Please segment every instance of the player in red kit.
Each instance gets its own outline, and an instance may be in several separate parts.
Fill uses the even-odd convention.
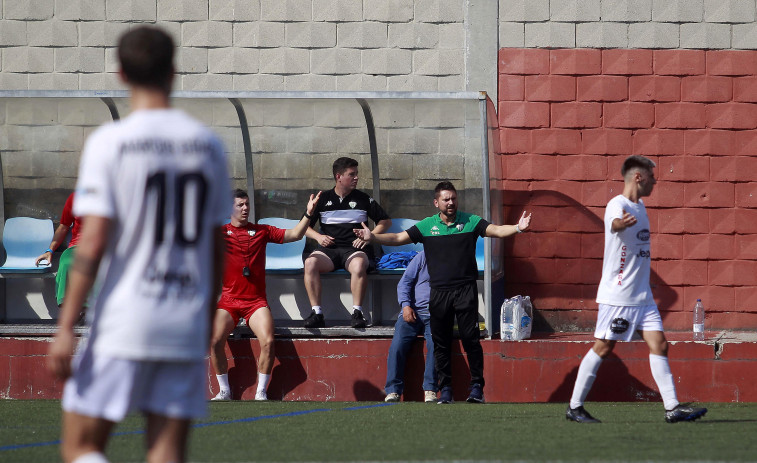
[[[217,375],[220,391],[212,400],[228,400],[232,399],[228,376],[228,364],[225,351],[226,338],[243,318],[260,342],[260,355],[258,361],[258,382],[255,400],[267,400],[266,390],[270,381],[274,356],[274,322],[266,297],[265,266],[267,243],[285,243],[300,240],[309,226],[309,221],[322,192],[310,196],[305,215],[293,229],[286,230],[271,226],[249,223],[250,199],[244,190],[239,189],[234,192],[234,203],[230,223],[225,225],[223,229],[226,243],[226,261],[223,282],[223,288],[214,320],[210,355],[211,363]]]

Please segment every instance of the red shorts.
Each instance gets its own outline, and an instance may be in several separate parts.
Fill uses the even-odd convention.
[[[223,294],[218,302],[218,309],[227,311],[232,317],[234,322],[234,327],[238,324],[240,319],[245,319],[249,325],[249,318],[254,312],[263,307],[269,307],[266,298],[262,297],[251,299],[242,299],[234,298]]]

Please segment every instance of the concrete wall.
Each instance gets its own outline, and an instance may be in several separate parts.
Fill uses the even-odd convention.
[[[501,0],[499,4],[499,39],[501,47],[552,48],[609,48],[700,49],[753,49],[757,47],[756,9],[754,0]]]
[[[1,89],[112,89],[121,87],[116,77],[117,65],[113,51],[118,35],[137,24],[155,23],[169,30],[179,45],[177,90],[330,90],[457,91],[468,89],[496,91],[496,2],[469,2],[460,0],[133,0],[4,0],[0,24],[0,47],[2,51]],[[474,65],[477,73],[487,66],[486,81],[471,76],[467,64]]]
[[[273,400],[296,401],[379,401],[383,399],[386,376],[386,356],[390,339],[293,339],[277,338],[275,347],[276,355],[268,396]],[[490,402],[568,402],[581,358],[594,342],[589,334],[581,334],[519,342],[483,341],[486,400]],[[670,364],[675,377],[678,400],[689,402],[752,402],[757,400],[756,376],[754,367],[757,345],[753,339],[723,340],[713,348],[712,343],[681,341],[674,333],[671,337]],[[50,338],[0,338],[0,399],[58,399],[64,383],[51,380],[43,369]],[[660,402],[660,397],[650,371],[648,347],[642,342],[631,342],[618,349],[606,361],[587,400],[594,401]],[[233,339],[228,342],[229,376],[234,399],[253,400],[256,388],[256,360],[260,353],[256,339]],[[404,400],[423,401],[422,385],[424,349],[422,340],[418,340],[409,353],[406,368]],[[453,385],[456,401],[465,401],[470,379],[466,359],[459,341],[455,341],[452,351]],[[209,369],[208,374],[212,397],[218,389],[214,373]]]

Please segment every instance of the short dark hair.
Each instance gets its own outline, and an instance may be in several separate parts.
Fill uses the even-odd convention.
[[[237,198],[249,198],[249,196],[247,192],[245,190],[241,189],[235,189],[233,193],[233,197],[236,199]]]
[[[127,82],[138,86],[159,89],[170,93],[173,74],[174,43],[171,37],[159,28],[150,26],[140,26],[122,35],[118,44],[118,58]]]
[[[437,199],[439,198],[441,191],[454,191],[456,194],[456,189],[452,183],[448,181],[442,181],[437,184],[434,190],[434,198]]]
[[[337,174],[342,174],[349,168],[358,167],[358,161],[352,158],[346,157],[341,157],[334,161],[332,168],[334,179],[336,179]]]
[[[632,155],[626,158],[621,167],[621,175],[625,178],[626,174],[635,169],[647,169],[651,171],[657,165],[652,160],[643,156],[639,155]]]

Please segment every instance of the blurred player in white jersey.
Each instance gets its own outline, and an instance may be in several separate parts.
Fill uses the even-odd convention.
[[[140,410],[146,417],[147,462],[184,462],[191,420],[206,415],[207,368],[205,358],[209,342],[211,321],[220,287],[224,252],[221,227],[230,212],[230,188],[224,151],[219,139],[203,125],[170,106],[174,45],[169,35],[154,27],[137,27],[121,37],[118,47],[121,79],[130,87],[132,112],[126,119],[103,125],[88,138],[82,155],[74,207],[75,215],[83,217],[82,234],[69,275],[69,286],[59,319],[59,329],[49,350],[48,369],[59,378],[66,379],[62,403],[64,411],[61,452],[66,463],[107,462],[104,452],[110,431],[131,410]],[[88,292],[95,285],[99,293],[86,315],[90,331],[71,362],[75,341],[73,327]]]
[[[677,399],[674,380],[668,361],[668,344],[664,334],[661,317],[653,297],[650,285],[651,254],[650,249],[650,224],[642,198],[650,195],[656,183],[654,172],[655,162],[638,154],[626,158],[621,168],[624,184],[623,192],[609,201],[604,216],[605,243],[602,275],[596,300],[599,305],[597,323],[594,335],[596,341],[580,364],[570,403],[566,411],[566,419],[581,423],[600,423],[582,407],[603,360],[611,353],[618,341],[630,341],[634,333],[638,332],[649,347],[650,353],[649,358],[652,374],[663,400],[666,411],[665,418],[667,422],[692,421],[705,415],[707,409],[680,404]]]

